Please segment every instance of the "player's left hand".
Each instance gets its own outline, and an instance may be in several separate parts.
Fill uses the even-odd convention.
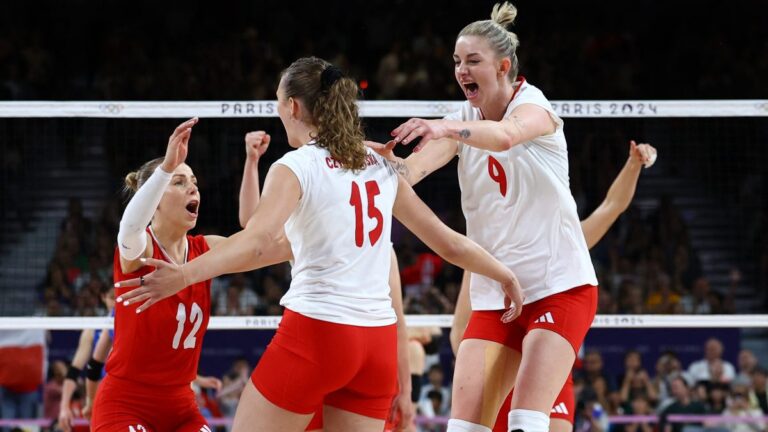
[[[388,421],[389,423],[394,424],[394,431],[398,432],[407,430],[413,421],[414,415],[414,408],[410,394],[400,393],[395,397],[389,414]]]
[[[115,288],[133,287],[137,288],[123,294],[116,299],[117,304],[121,304],[127,306],[140,303],[140,306],[136,309],[136,313],[142,312],[156,303],[175,294],[185,288],[187,284],[181,266],[152,258],[142,258],[141,261],[145,265],[155,267],[155,271],[141,277],[119,282],[115,284]]]
[[[417,118],[413,118],[399,126],[392,131],[391,135],[396,143],[401,143],[405,145],[410,143],[416,138],[421,137],[420,143],[414,148],[413,152],[418,152],[431,140],[449,137],[449,130],[444,121],[439,119],[435,120],[428,120]]]
[[[645,168],[650,168],[655,163],[657,156],[657,150],[649,144],[645,143],[637,144],[634,140],[630,140],[630,151],[629,157],[636,162],[643,164]]]

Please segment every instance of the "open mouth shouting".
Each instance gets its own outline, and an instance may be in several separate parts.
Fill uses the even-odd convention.
[[[463,89],[466,97],[469,100],[475,99],[478,95],[479,91],[479,87],[476,82],[467,81],[461,83]]]
[[[189,216],[193,218],[197,218],[198,214],[199,205],[199,201],[197,200],[192,200],[187,203],[187,204],[185,208],[188,213]]]

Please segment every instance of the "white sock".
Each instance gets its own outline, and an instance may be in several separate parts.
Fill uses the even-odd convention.
[[[446,432],[492,432],[492,430],[486,427],[481,425],[468,422],[463,420],[457,419],[450,419],[447,428]]]
[[[519,409],[514,409],[508,413],[508,431],[521,430],[525,432],[548,432],[549,430],[550,419],[548,415],[538,411]]]

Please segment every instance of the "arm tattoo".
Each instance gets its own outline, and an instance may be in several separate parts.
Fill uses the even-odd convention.
[[[470,137],[471,135],[471,134],[470,130],[465,128],[459,131],[458,134],[461,139],[466,139]]]
[[[396,159],[394,160],[386,160],[390,165],[396,172],[404,177],[410,184],[410,170],[405,162],[401,159]]]

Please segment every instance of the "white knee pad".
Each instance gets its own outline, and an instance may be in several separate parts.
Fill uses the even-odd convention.
[[[481,425],[468,422],[463,420],[457,419],[449,419],[448,426],[446,432],[492,432],[491,429]]]
[[[538,411],[519,409],[514,409],[508,413],[508,432],[519,430],[526,432],[548,432],[550,420],[548,415]]]

